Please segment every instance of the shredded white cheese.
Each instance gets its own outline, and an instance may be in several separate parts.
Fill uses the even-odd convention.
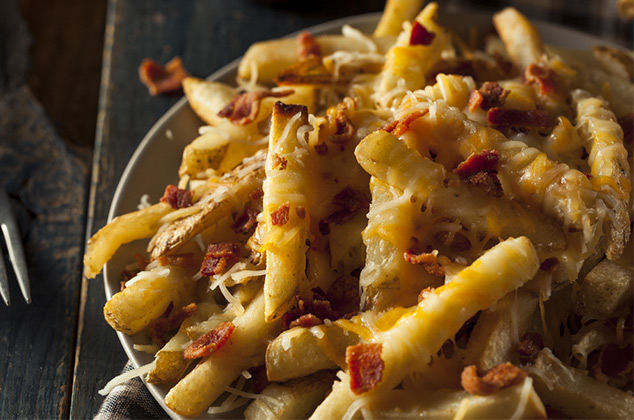
[[[155,360],[150,363],[140,367],[127,372],[122,373],[111,380],[100,390],[98,392],[100,395],[105,396],[109,394],[116,386],[131,379],[135,377],[139,377],[151,371],[155,366]]]

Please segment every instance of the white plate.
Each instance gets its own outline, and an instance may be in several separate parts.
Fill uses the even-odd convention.
[[[156,123],[144,138],[129,161],[117,187],[107,220],[112,220],[115,216],[136,210],[142,194],[149,194],[150,202],[156,202],[162,195],[166,185],[178,183],[177,175],[183,148],[197,136],[198,128],[202,123],[187,104],[185,97],[179,101],[162,117]],[[545,22],[535,22],[545,43],[566,48],[588,49],[602,40],[584,33]],[[106,266],[104,270],[105,291],[108,299],[120,289],[120,274],[133,252],[143,252],[147,242],[138,242],[124,246]],[[491,27],[491,15],[487,14],[469,12],[465,14],[441,14],[441,22],[464,36],[470,27],[476,27],[484,29]],[[379,14],[369,14],[333,21],[306,29],[314,34],[333,33],[340,33],[343,24],[348,24],[368,33],[372,32],[380,16]],[[149,344],[148,338],[142,332],[133,336],[117,333],[126,354],[136,367],[150,363],[153,359],[152,355],[134,350],[133,344]],[[234,84],[240,58],[211,74],[208,79]],[[163,401],[170,386],[146,384],[150,392],[173,419],[185,419],[167,408]],[[204,412],[200,418],[215,419],[220,418]]]

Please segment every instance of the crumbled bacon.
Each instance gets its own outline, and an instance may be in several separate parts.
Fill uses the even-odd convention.
[[[537,83],[540,89],[540,94],[545,95],[553,93],[556,89],[555,73],[552,69],[533,63],[527,66],[523,74],[524,83],[528,84]]]
[[[298,49],[297,53],[300,60],[305,60],[313,56],[319,57],[322,56],[321,48],[314,37],[310,33],[306,31],[302,31],[296,38],[298,45]]]
[[[533,333],[528,332],[524,334],[521,342],[516,345],[515,351],[522,356],[531,359],[535,356],[544,348],[543,339],[541,334],[535,332]]]
[[[189,268],[193,267],[194,262],[192,253],[184,253],[182,254],[173,254],[160,256],[158,259],[159,265],[163,266],[166,265],[179,266],[177,267]]]
[[[363,343],[346,347],[346,361],[350,378],[350,388],[353,393],[357,395],[373,390],[381,380],[383,371],[385,364],[381,357],[382,344],[378,343],[370,343],[366,344]]]
[[[467,178],[477,173],[484,171],[492,171],[497,169],[499,158],[499,154],[497,150],[484,150],[479,153],[470,155],[467,159],[459,164],[453,171],[462,178]]]
[[[201,275],[207,277],[224,272],[228,267],[239,260],[239,255],[240,245],[236,243],[222,242],[209,245],[204,259],[201,266],[200,271]]]
[[[557,270],[558,269],[560,265],[560,261],[555,257],[551,257],[546,259],[540,263],[540,270],[548,272],[552,272]]]
[[[404,251],[404,259],[409,263],[413,264],[422,265],[425,270],[431,275],[440,277],[444,277],[445,273],[443,266],[438,262],[437,255],[432,253],[415,253],[411,250]]]
[[[218,112],[218,116],[229,119],[232,124],[239,125],[245,125],[254,121],[257,117],[259,113],[260,103],[263,98],[270,97],[280,98],[292,94],[294,90],[284,90],[275,92],[266,90],[259,90],[257,91],[245,92],[233,98],[222,110]]]
[[[307,328],[314,326],[319,325],[323,323],[323,321],[312,314],[305,314],[294,320],[289,324],[289,328],[292,328],[296,326]]]
[[[341,110],[339,110],[335,119],[335,132],[328,139],[333,143],[344,144],[350,141],[353,137],[355,133],[356,129],[346,114]]]
[[[393,134],[394,136],[399,137],[403,135],[409,128],[409,125],[415,120],[427,114],[430,110],[426,109],[425,110],[412,112],[402,119],[396,120],[381,129]]]
[[[548,112],[544,110],[527,110],[509,109],[497,107],[492,107],[487,113],[487,120],[490,125],[495,128],[522,127],[532,127],[545,128],[550,125],[550,118]]]
[[[148,265],[150,261],[149,258],[139,253],[136,252],[132,254],[136,261],[138,269],[141,270],[145,270],[146,266]]]
[[[256,366],[249,369],[248,370],[252,377],[251,381],[253,385],[255,393],[259,393],[267,387],[270,383],[267,374],[266,365],[262,365]]]
[[[329,294],[325,294],[319,287],[312,290],[313,295],[311,300],[306,299],[299,295],[296,296],[297,306],[285,313],[282,319],[283,330],[298,324],[295,321],[306,315],[312,315],[310,317],[298,322],[306,322],[313,317],[321,321],[326,319],[335,320],[348,315],[348,313],[343,313],[333,309],[330,299],[337,304],[339,303],[333,297],[337,292],[330,293],[329,288]],[[342,305],[337,308],[343,310],[349,309],[344,305]],[[357,289],[358,291],[358,282]]]
[[[155,343],[162,346],[168,341],[170,333],[178,328],[186,318],[193,316],[197,314],[197,305],[193,303],[183,307],[173,313],[171,313],[173,306],[172,302],[170,304],[162,317],[151,321],[148,327],[148,335],[152,340]]]
[[[478,377],[476,366],[471,365],[464,368],[461,375],[461,383],[463,388],[472,395],[489,395],[499,390],[521,383],[527,376],[525,371],[508,362],[496,366],[491,369],[482,377]]]
[[[277,153],[273,153],[272,158],[272,169],[286,170],[288,164],[288,160],[284,157],[280,157]]]
[[[597,362],[593,364],[590,370],[591,375],[600,382],[607,383],[616,387],[623,387],[632,381],[632,374],[634,365],[633,360],[633,348],[631,342],[624,346],[620,346],[615,343],[610,343],[605,345],[600,349]]]
[[[184,66],[180,57],[175,57],[163,66],[148,58],[143,60],[139,68],[139,76],[141,81],[148,89],[152,96],[163,93],[177,91],[182,88],[182,82],[184,78],[190,76]]]
[[[235,326],[232,322],[224,322],[205,334],[195,341],[188,347],[184,351],[182,356],[186,359],[194,359],[208,356],[216,350],[221,348],[229,339],[234,330]]]
[[[326,143],[317,143],[319,144],[315,144],[314,149],[318,155],[322,156],[328,153],[328,147]]]
[[[477,90],[472,91],[469,98],[469,109],[472,113],[479,107],[484,110],[488,110],[493,107],[502,107],[510,91],[503,88],[496,82],[487,82],[489,81],[483,83],[481,87]]]
[[[361,210],[369,208],[370,200],[364,193],[349,186],[343,189],[333,197],[332,204],[340,208],[327,217],[326,222],[331,222],[337,224],[343,224],[350,220]]]
[[[163,195],[160,200],[162,202],[168,203],[172,208],[177,209],[188,207],[192,205],[193,196],[191,191],[187,190],[181,189],[173,185],[168,185],[165,190]]]
[[[413,24],[409,44],[410,46],[415,45],[430,45],[435,37],[435,33],[426,29],[422,24],[415,20]]]
[[[284,226],[288,222],[289,218],[290,209],[290,205],[287,201],[271,213],[271,223],[276,226]]]
[[[501,184],[497,176],[497,168],[499,157],[497,150],[484,150],[478,154],[473,154],[463,162],[459,164],[457,168],[452,171],[460,177],[462,181],[470,185],[476,186],[484,190],[486,194],[496,197],[503,197],[503,190]]]
[[[231,227],[237,233],[245,233],[250,232],[253,227],[257,225],[257,216],[261,211],[250,203],[252,202],[247,202],[244,207],[243,211],[235,220]]]

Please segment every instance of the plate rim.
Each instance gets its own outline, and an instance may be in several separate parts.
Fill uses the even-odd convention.
[[[122,203],[125,199],[125,192],[126,186],[131,180],[132,173],[135,167],[161,131],[165,131],[173,117],[187,105],[187,99],[184,95],[166,111],[152,126],[143,137],[128,161],[118,181],[109,209],[107,217],[107,223],[111,222],[115,217],[121,214]],[[552,32],[564,34],[577,40],[575,42],[587,48],[590,43],[599,43],[620,48],[624,47],[607,40],[604,40],[593,34],[559,24],[536,19],[529,19],[537,28],[545,42],[549,38],[544,36],[544,32]],[[280,38],[291,38],[303,31],[308,31],[313,34],[321,34],[340,30],[344,24],[351,25],[378,23],[382,12],[355,15],[336,19],[307,27],[290,33]],[[166,406],[164,400],[166,393],[159,385],[147,383],[145,376],[141,375],[144,385],[168,416],[175,420],[185,420],[189,418],[177,414]],[[132,337],[118,331],[116,333],[125,353],[135,368],[142,366],[141,358],[148,354],[133,349]],[[206,80],[219,80],[228,77],[237,72],[238,66],[243,56],[243,54],[207,76]],[[478,19],[491,18],[496,11],[460,10],[445,10],[441,12],[441,22],[443,17],[458,19],[466,13]],[[103,266],[103,277],[105,297],[108,301],[117,290],[113,286],[114,282],[118,283],[119,279],[111,279],[108,270],[109,262]],[[197,418],[220,419],[219,415],[210,414],[205,411]]]

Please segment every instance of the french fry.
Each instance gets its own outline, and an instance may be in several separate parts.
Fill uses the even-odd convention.
[[[238,93],[236,89],[223,83],[209,81],[193,77],[188,77],[183,80],[183,89],[190,105],[196,114],[206,123],[215,127],[226,120],[218,115],[218,112],[224,108]]]
[[[306,418],[323,399],[330,389],[335,376],[334,372],[322,371],[308,376],[288,381],[280,384],[272,383],[263,390],[260,395],[272,398],[278,402],[272,404],[268,398],[260,398],[251,403],[244,412],[244,419],[249,420],[258,420],[293,419]]]
[[[566,366],[558,359],[552,353],[549,349],[544,349],[539,354],[532,367],[526,368],[533,378],[535,388],[545,404],[562,412],[566,415],[576,418],[600,418],[609,419],[632,418],[634,414],[634,398],[631,394],[595,380],[582,371]]]
[[[190,303],[193,299],[192,294],[195,281],[191,279],[193,273],[189,273],[178,266],[160,266],[149,271],[138,274],[136,278],[132,279],[133,283],[114,295],[104,306],[104,316],[107,322],[116,330],[128,334],[133,334],[145,328],[150,322],[163,314],[170,304],[175,308],[179,308],[185,304]]]
[[[384,393],[368,403],[364,408],[375,418],[455,419],[458,415],[463,419],[543,419],[547,418],[546,411],[544,406],[532,385],[532,381],[529,377],[525,382],[498,391],[492,394],[484,396],[473,396],[462,390],[447,389],[435,390],[395,390]]]
[[[266,272],[264,291],[266,303],[265,318],[269,323],[281,317],[293,304],[294,296],[305,276],[306,254],[310,220],[310,216],[307,211],[307,186],[306,160],[308,155],[306,131],[300,133],[301,128],[308,126],[308,117],[306,108],[298,105],[287,105],[279,102],[275,105],[272,117],[272,125],[266,164],[266,181],[263,188],[263,210],[266,229],[262,242],[261,251],[266,251]]]
[[[631,307],[633,284],[633,271],[631,267],[625,267],[609,260],[603,260],[592,269],[584,278],[578,293],[575,307],[575,311],[586,319],[605,319],[615,316],[621,308]]]
[[[374,337],[372,341],[382,343],[381,358],[384,364],[380,381],[370,393],[393,389],[397,385],[413,370],[422,370],[433,355],[447,339],[453,337],[463,324],[479,310],[486,308],[511,291],[521,286],[535,275],[539,266],[539,262],[533,246],[527,238],[522,237],[502,242],[489,250],[469,267],[456,274],[450,283],[424,294],[422,299],[415,309],[399,318],[394,326]],[[333,391],[316,410],[311,419],[326,418],[342,418],[355,396],[349,386],[343,380],[335,384],[338,390],[333,385]],[[412,346],[404,342],[417,344]]]
[[[107,225],[94,234],[88,242],[86,251],[84,257],[84,275],[88,278],[94,278],[101,270],[103,266],[115,253],[120,246],[135,240],[147,238],[155,234],[160,226],[159,222],[162,217],[174,210],[166,203],[159,203],[150,207],[134,212],[119,216],[114,219]]]
[[[269,380],[278,382],[301,377],[325,369],[345,368],[345,351],[347,346],[359,343],[359,337],[352,332],[342,329],[337,323],[329,326],[319,325],[308,328],[296,327],[282,333],[268,345],[266,353],[266,361],[267,375]]]
[[[401,32],[403,22],[412,20],[423,6],[423,0],[387,0],[381,18],[374,31],[373,35],[376,37],[388,35],[396,36]]]
[[[249,159],[219,180],[212,180],[208,182],[212,186],[207,194],[199,199],[193,206],[185,209],[185,216],[172,221],[154,236],[147,247],[152,258],[157,258],[170,252],[188,241],[205,229],[216,223],[224,217],[230,216],[232,211],[237,211],[242,208],[247,201],[250,193],[261,187],[265,175],[263,165],[266,154],[260,153]]]
[[[200,361],[193,370],[177,383],[168,393],[165,398],[165,404],[176,413],[190,417],[194,417],[199,415],[224,392],[226,388],[239,376],[241,372],[251,367],[259,365],[264,361],[266,342],[279,333],[280,323],[268,323],[264,321],[264,294],[259,294],[246,309],[243,315],[235,318],[233,323],[236,327],[225,345]]]
[[[512,61],[519,69],[523,69],[530,64],[541,61],[544,57],[544,49],[539,32],[527,18],[513,8],[509,7],[495,14],[493,18],[493,22],[497,31],[501,38]]]
[[[538,297],[529,292],[519,291],[515,294],[509,294],[499,301],[494,310],[490,309],[481,313],[469,339],[465,352],[464,365],[475,364],[479,371],[485,372],[498,365],[507,361],[519,365],[519,356],[515,351],[516,346],[520,341],[529,324],[532,315],[537,310],[538,302]]]

